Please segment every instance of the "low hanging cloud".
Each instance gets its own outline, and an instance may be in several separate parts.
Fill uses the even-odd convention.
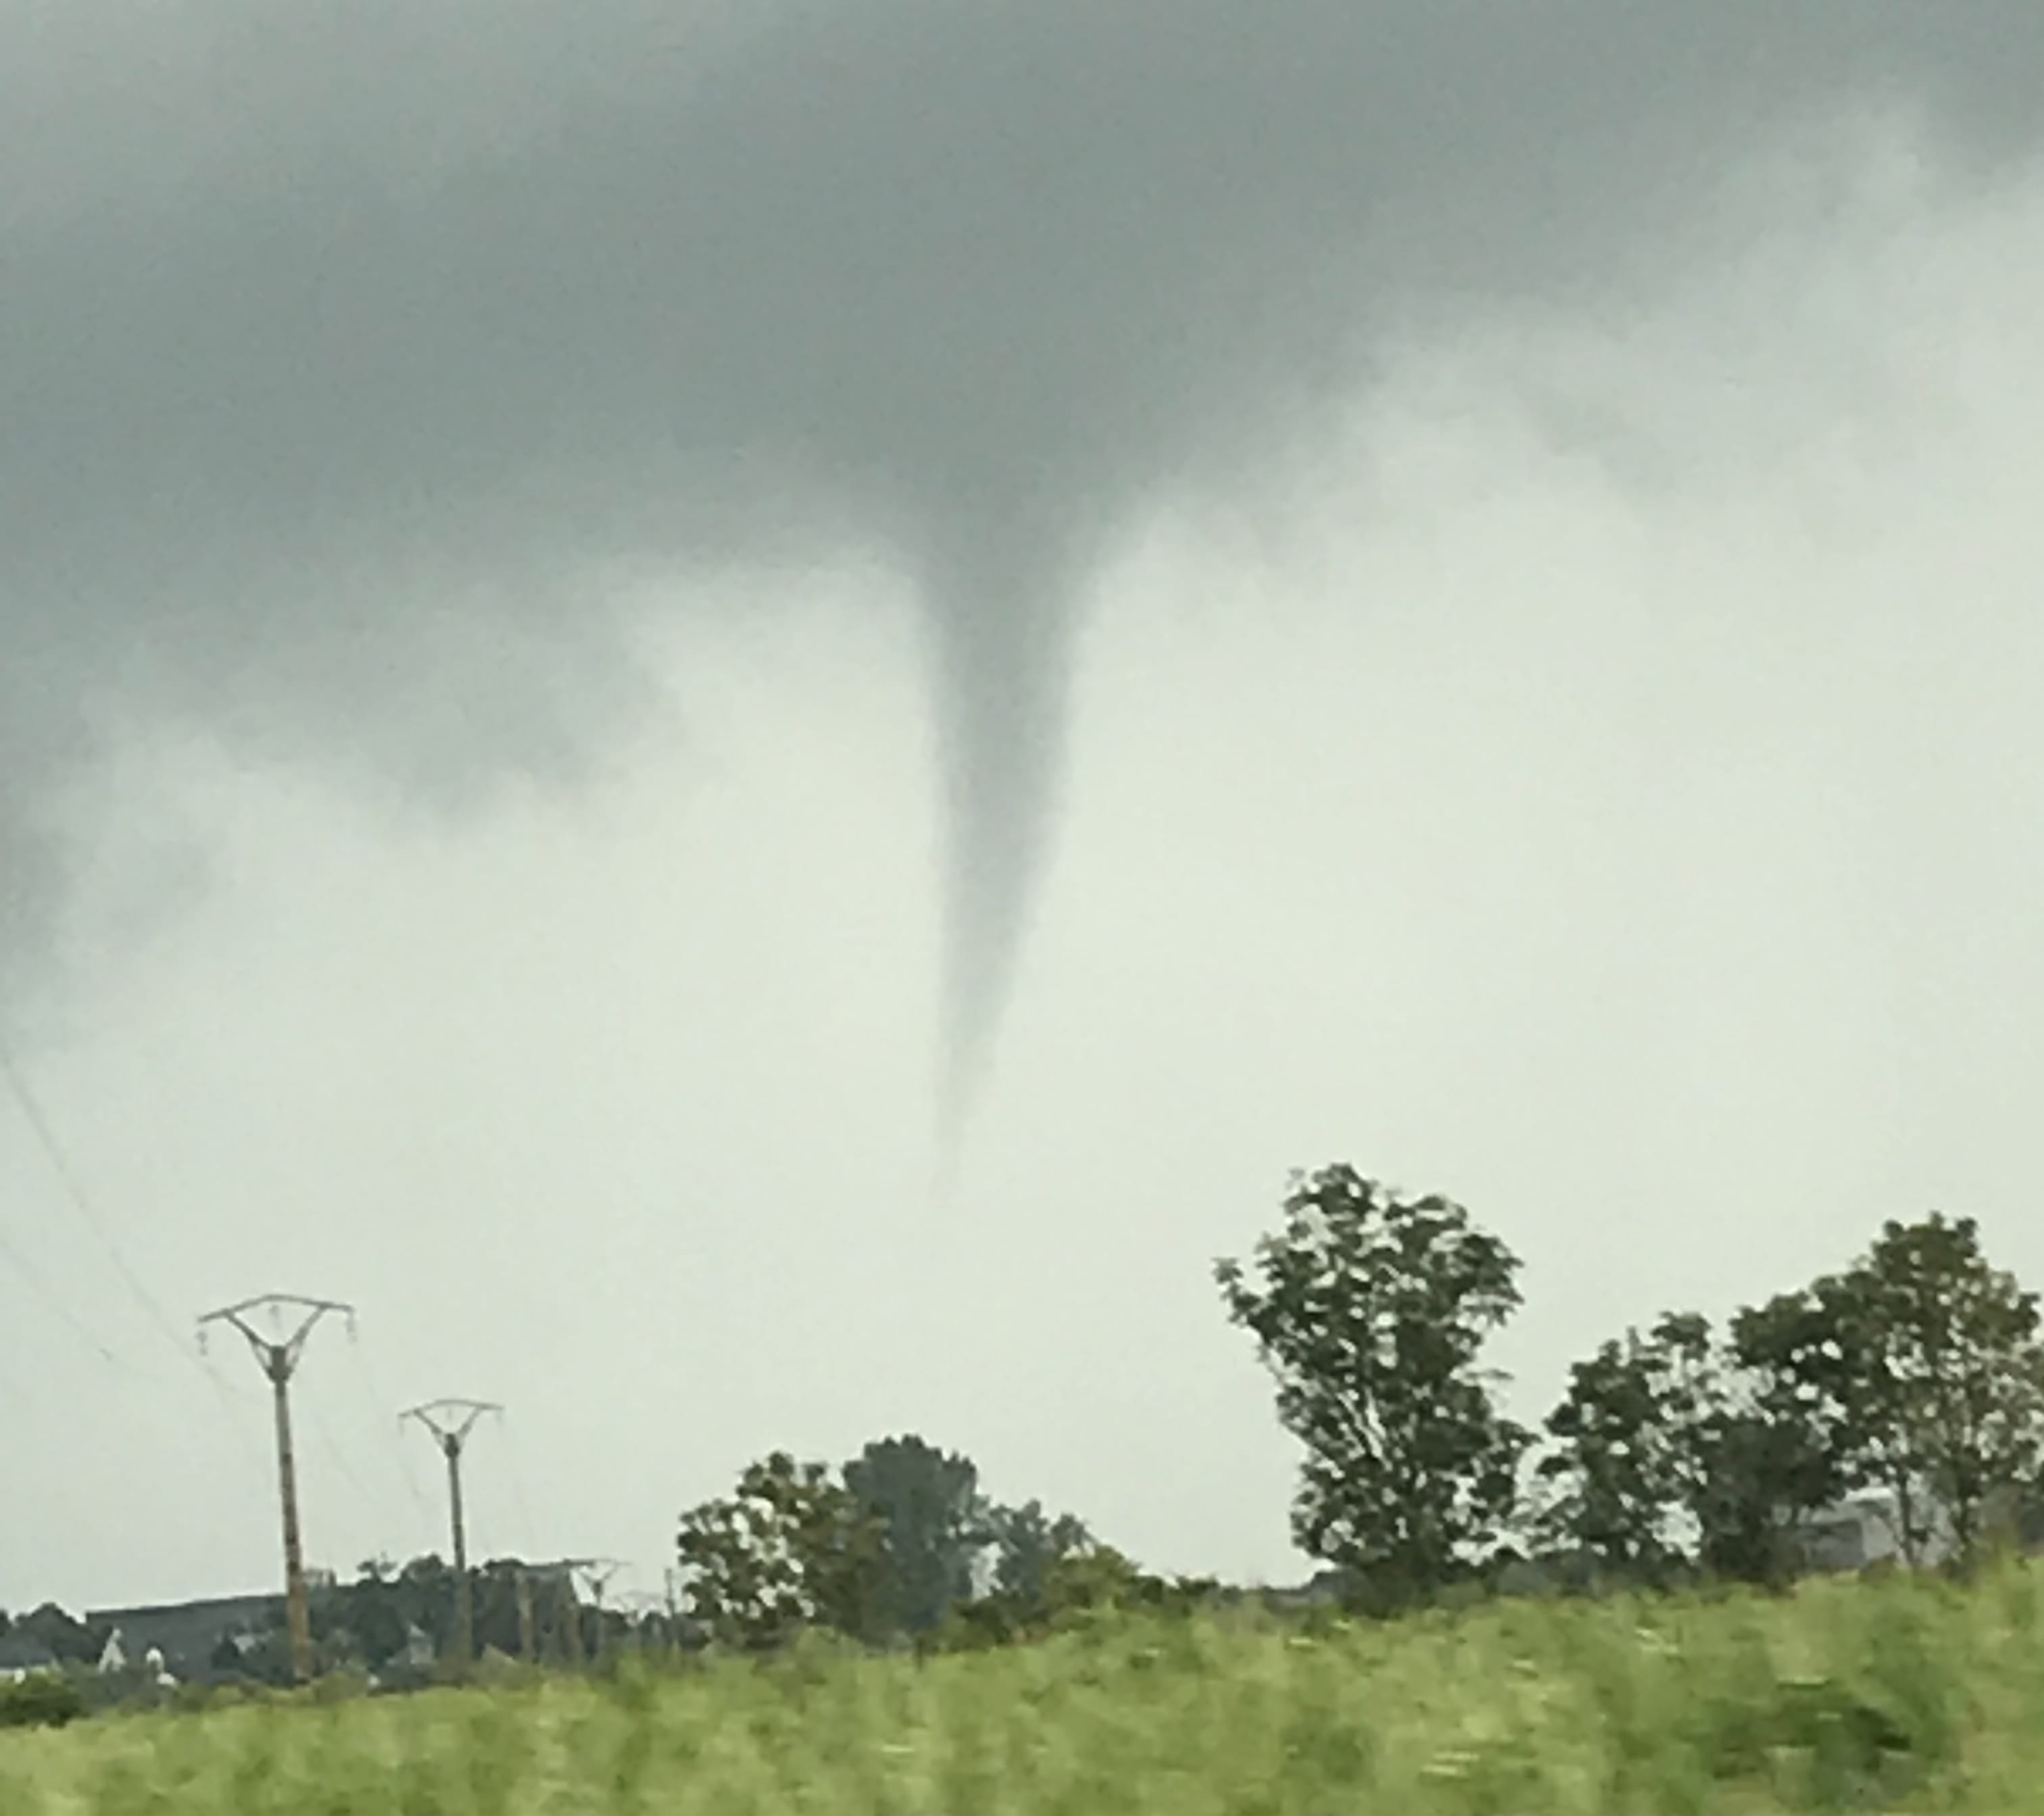
[[[1906,110],[1961,174],[2030,158],[2044,137],[2044,10],[2032,0],[765,0],[690,9],[645,0],[268,5],[201,0],[138,10],[106,0],[0,1],[0,963],[32,965],[61,906],[67,829],[51,807],[110,718],[181,715],[321,759],[397,765],[411,786],[463,790],[507,768],[571,762],[631,700],[628,654],[602,575],[876,547],[917,587],[930,636],[949,854],[945,1050],[954,1122],[984,1066],[1055,820],[1068,665],[1079,598],[1116,532],[1174,487],[1228,484],[1352,398],[1388,334],[1418,321],[1528,308],[1595,310],[1624,286],[1677,282],[1716,183],[1776,134],[1881,109]]]

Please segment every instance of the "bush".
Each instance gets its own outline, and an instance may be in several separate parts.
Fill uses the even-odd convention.
[[[367,1672],[357,1669],[344,1669],[328,1672],[315,1679],[309,1688],[309,1699],[317,1705],[327,1706],[357,1700],[370,1694],[371,1684]]]
[[[55,1673],[36,1673],[13,1683],[0,1685],[0,1729],[43,1726],[62,1728],[86,1714],[84,1701],[77,1687],[69,1679]]]

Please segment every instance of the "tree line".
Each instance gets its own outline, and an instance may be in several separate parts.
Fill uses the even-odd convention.
[[[1504,1372],[1484,1366],[1485,1350],[1521,1306],[1520,1257],[1445,1196],[1406,1196],[1343,1164],[1293,1177],[1278,1227],[1244,1260],[1218,1260],[1213,1273],[1228,1318],[1251,1336],[1274,1383],[1277,1415],[1304,1451],[1290,1525],[1297,1548],[1321,1564],[1351,1609],[1388,1612],[1456,1593],[1737,1583],[1777,1589],[1812,1566],[1825,1518],[1855,1497],[1876,1496],[1903,1564],[1938,1560],[1964,1569],[1998,1545],[2044,1543],[2044,1358],[2038,1296],[1987,1259],[1972,1218],[1890,1221],[1848,1265],[1715,1322],[1700,1310],[1676,1310],[1611,1337],[1570,1369],[1564,1392],[1535,1431],[1506,1415]],[[873,1643],[973,1644],[1033,1633],[1104,1602],[1181,1607],[1232,1594],[1209,1580],[1153,1577],[1073,1520],[986,1504],[970,1461],[912,1437],[882,1441],[838,1472],[778,1452],[745,1470],[734,1492],[684,1514],[677,1547],[694,1636],[748,1650],[772,1648],[809,1626]],[[974,1560],[993,1558],[992,1580],[975,1584]]]
[[[1705,1579],[1777,1587],[1806,1567],[1823,1517],[1854,1496],[1878,1496],[1902,1564],[1939,1558],[1966,1568],[1996,1545],[2044,1538],[2044,1351],[2037,1295],[1988,1260],[1972,1218],[1887,1221],[1865,1251],[1841,1269],[1735,1312],[1720,1327],[1698,1310],[1668,1310],[1644,1331],[1630,1327],[1572,1366],[1563,1395],[1534,1433],[1500,1410],[1504,1375],[1481,1365],[1485,1348],[1520,1306],[1519,1257],[1445,1197],[1407,1198],[1339,1164],[1293,1179],[1280,1230],[1261,1241],[1250,1264],[1220,1260],[1214,1272],[1231,1319],[1253,1335],[1276,1383],[1278,1416],[1306,1450],[1292,1524],[1301,1548],[1345,1571],[1361,1599],[1395,1606],[1538,1561],[1566,1581],[1659,1586]]]
[[[1250,1336],[1274,1384],[1277,1417],[1302,1449],[1291,1533],[1351,1610],[1385,1613],[1447,1596],[1537,1589],[1667,1588],[1716,1580],[1779,1588],[1811,1566],[1826,1517],[1854,1497],[1876,1497],[1900,1562],[1968,1568],[1998,1546],[2044,1542],[2044,1347],[2038,1296],[1987,1258],[1972,1218],[1889,1221],[1846,1265],[1714,1322],[1698,1310],[1673,1310],[1610,1337],[1570,1368],[1562,1396],[1534,1430],[1506,1414],[1507,1375],[1485,1364],[1485,1350],[1521,1306],[1520,1257],[1445,1196],[1407,1196],[1338,1164],[1292,1179],[1278,1224],[1245,1260],[1218,1260],[1212,1275],[1227,1318]],[[570,1660],[594,1658],[624,1641],[763,1653],[816,1629],[869,1645],[947,1650],[1024,1639],[1109,1604],[1181,1610],[1241,1595],[1210,1579],[1145,1572],[1074,1515],[989,1499],[971,1459],[909,1433],[875,1440],[837,1468],[777,1451],[745,1468],[732,1489],[681,1514],[675,1544],[678,1595],[667,1612],[632,1622],[559,1589],[536,1595],[526,1565],[505,1559],[474,1572],[474,1635],[483,1649]],[[357,1664],[393,1683],[451,1650],[456,1627],[454,1572],[435,1556],[399,1568],[378,1560],[313,1599],[314,1633],[324,1665]],[[238,1637],[213,1664],[240,1677],[288,1679],[281,1632]],[[86,1661],[105,1637],[51,1606],[21,1621],[60,1657]]]
[[[1219,1589],[1211,1579],[1156,1577],[1098,1538],[1073,1514],[1050,1514],[1038,1499],[1008,1506],[983,1494],[973,1460],[910,1433],[872,1441],[839,1470],[778,1452],[746,1468],[732,1495],[705,1502],[682,1515],[677,1546],[686,1642],[753,1652],[775,1650],[806,1629],[820,1628],[870,1645],[947,1651],[998,1644],[1048,1630],[1070,1615],[1109,1603],[1185,1607]]]

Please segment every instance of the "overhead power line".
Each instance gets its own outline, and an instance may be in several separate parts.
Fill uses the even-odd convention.
[[[369,1352],[372,1345],[357,1345],[354,1351],[358,1364],[355,1382],[380,1419],[386,1414],[386,1408],[398,1403],[396,1396],[385,1392],[382,1371],[372,1363]],[[432,1511],[413,1468],[408,1447],[402,1444],[390,1446],[389,1451],[411,1502],[424,1521],[431,1521]]]
[[[0,1072],[24,1120],[35,1137],[69,1205],[92,1233],[128,1289],[171,1347],[186,1362],[198,1367],[238,1440],[241,1428],[229,1393],[216,1374],[191,1352],[167,1313],[129,1264],[106,1221],[101,1216],[15,1052],[0,1034]],[[60,1314],[110,1362],[139,1374],[85,1330],[79,1321],[59,1307]],[[44,1296],[54,1306],[57,1303],[45,1290]]]
[[[0,1069],[25,1119],[31,1129],[71,1206],[93,1233],[126,1286],[173,1347],[184,1353],[184,1342],[163,1308],[132,1269],[94,1204],[18,1060],[3,1038],[0,1038]]]
[[[129,1375],[140,1377],[141,1372],[115,1352],[51,1288],[38,1268],[4,1230],[0,1230],[0,1253],[47,1308],[83,1343],[110,1365]]]

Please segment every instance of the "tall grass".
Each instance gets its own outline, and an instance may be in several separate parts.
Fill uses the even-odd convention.
[[[1510,1603],[1310,1634],[1266,1621],[1109,1618],[1035,1646],[929,1660],[848,1656],[819,1645],[762,1666],[730,1661],[670,1675],[625,1669],[611,1683],[558,1679],[488,1690],[104,1718],[63,1731],[0,1735],[0,1810],[8,1816],[566,1816],[578,1812],[1020,1816],[1275,1816],[1275,1812],[1650,1813],[1654,1815],[1877,1807],[1952,1812],[2044,1812],[2044,1572],[2014,1565],[1964,1591],[1934,1580],[1814,1583],[1790,1599]]]

